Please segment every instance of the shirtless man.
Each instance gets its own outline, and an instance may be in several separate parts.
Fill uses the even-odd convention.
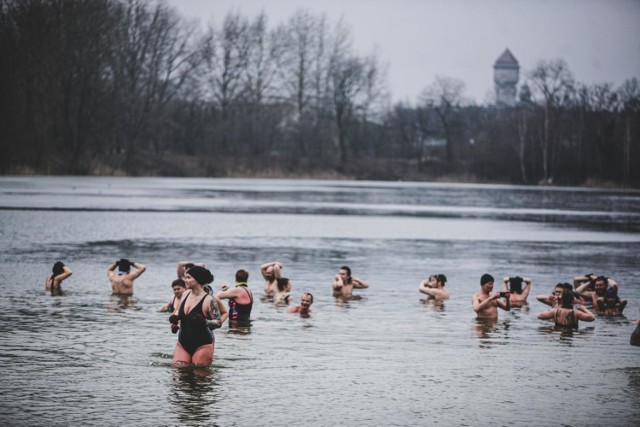
[[[313,295],[307,292],[302,294],[300,304],[292,307],[288,309],[288,313],[298,313],[302,316],[308,316],[311,312],[310,306],[311,306],[313,302]]]
[[[429,300],[449,300],[449,295],[448,291],[444,289],[445,284],[447,280],[446,276],[443,274],[438,274],[429,277],[421,282],[419,287],[419,291],[427,295]]]
[[[47,279],[45,283],[45,289],[52,292],[61,292],[61,285],[62,281],[72,275],[71,269],[63,264],[63,263],[59,261],[54,264],[52,269],[52,273]]]
[[[609,287],[605,292],[603,297],[597,297],[593,302],[593,307],[598,315],[607,317],[622,316],[623,311],[627,304],[627,301],[618,297],[617,291],[617,287]]]
[[[334,281],[332,286],[333,290],[333,296],[338,297],[353,296],[353,289],[363,289],[369,287],[368,283],[363,280],[351,276],[351,269],[347,266],[342,266],[339,271],[339,273],[335,276]]]
[[[574,291],[578,294],[583,298],[590,301],[595,304],[595,300],[598,298],[602,298],[609,287],[615,288],[617,292],[618,287],[617,283],[612,279],[608,278],[604,276],[599,276],[593,280],[592,284],[590,281],[584,282]]]
[[[108,276],[112,286],[112,292],[116,295],[133,295],[133,281],[141,275],[146,269],[145,265],[135,262],[131,262],[126,259],[122,259],[115,262],[108,267]],[[131,265],[136,269],[131,273]],[[113,271],[118,267],[118,272]]]
[[[539,295],[535,298],[539,301],[545,304],[555,308],[561,305],[561,297],[564,289],[570,290],[574,295],[574,299],[573,303],[574,305],[578,304],[583,305],[587,302],[582,298],[576,295],[571,284],[567,283],[558,282],[555,287],[553,293],[550,295]]]
[[[503,277],[503,292],[510,292],[510,298],[511,306],[516,307],[521,307],[527,304],[527,299],[530,292],[532,281],[530,278],[524,278],[518,276],[514,277]],[[525,284],[524,289],[522,286],[523,281]]]
[[[498,307],[509,312],[511,306],[510,303],[510,296],[509,292],[496,292],[492,293],[494,282],[494,278],[488,274],[483,274],[481,277],[481,288],[472,298],[472,305],[474,310],[477,314],[478,319],[498,319]],[[505,298],[504,302],[501,298]]]
[[[278,290],[277,286],[277,282],[280,277],[282,277],[282,264],[279,262],[269,262],[261,265],[261,273],[265,280],[264,291],[265,295],[269,296],[273,296]]]

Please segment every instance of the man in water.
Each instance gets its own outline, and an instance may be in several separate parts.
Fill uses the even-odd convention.
[[[510,296],[509,292],[492,293],[494,282],[494,278],[488,274],[483,274],[480,281],[482,289],[473,295],[472,300],[472,305],[474,310],[477,314],[477,319],[498,319],[498,307],[506,311],[510,311]],[[504,297],[504,301],[500,299]]]
[[[131,262],[126,259],[122,259],[115,262],[108,267],[108,276],[112,286],[112,292],[116,295],[133,295],[133,281],[139,277],[146,269],[145,265],[135,262]],[[113,271],[118,267],[118,272]],[[131,271],[132,265],[135,270]]]
[[[595,308],[595,301],[599,298],[603,298],[606,292],[609,287],[615,288],[617,292],[618,287],[617,283],[612,279],[608,278],[604,276],[599,276],[591,281],[584,282],[576,289],[576,293],[580,295],[584,299],[592,301]]]
[[[248,287],[248,280],[249,274],[246,270],[240,269],[235,273],[235,288],[229,288],[224,282],[215,296],[221,299],[229,299],[229,324],[231,327],[240,326],[245,326],[249,324],[253,301],[253,296],[251,291]]]
[[[583,305],[587,302],[575,293],[571,284],[566,282],[564,283],[558,282],[555,287],[553,293],[550,295],[539,295],[535,298],[541,302],[554,308],[561,306],[561,297],[564,289],[571,291],[574,296],[573,305],[579,304]]]
[[[282,275],[282,264],[279,262],[269,262],[261,265],[261,272],[265,282],[264,288],[264,292],[266,296],[272,296],[278,291],[277,284],[278,280]]]
[[[448,291],[444,289],[445,284],[447,280],[446,276],[443,274],[439,274],[428,277],[429,278],[422,281],[419,287],[419,291],[427,295],[429,300],[449,300],[449,295]]]
[[[627,301],[618,297],[617,291],[617,287],[609,287],[602,297],[597,297],[593,302],[593,306],[598,315],[607,317],[622,316],[622,313],[627,304]]]
[[[333,296],[338,297],[353,296],[353,289],[363,289],[369,287],[368,283],[363,280],[351,276],[351,269],[347,266],[342,266],[339,271],[339,273],[335,276],[334,281],[332,286],[333,290]]]
[[[311,312],[310,306],[312,305],[313,301],[313,295],[308,292],[303,294],[302,293],[300,304],[292,307],[288,309],[288,313],[298,313],[302,316],[308,316]]]

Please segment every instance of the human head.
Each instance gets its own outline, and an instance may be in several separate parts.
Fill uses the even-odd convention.
[[[615,306],[619,301],[619,298],[617,294],[617,289],[612,287],[610,287],[605,291],[604,298],[605,305],[611,306]]]
[[[288,290],[287,288],[290,284],[290,282],[288,278],[282,277],[277,279],[277,287],[280,292],[286,291]]]
[[[129,273],[131,265],[131,262],[127,259],[123,258],[116,262],[116,264],[118,267],[118,274],[120,275]]]
[[[342,266],[341,268],[340,266],[339,274],[345,283],[350,283],[351,281],[351,271],[350,267],[346,266]]]
[[[266,279],[270,281],[272,281],[276,278],[275,275],[274,269],[274,265],[272,264],[265,268],[264,273]]]
[[[443,274],[438,274],[434,276],[435,280],[443,286],[441,287],[444,287],[447,280],[446,276]]]
[[[523,280],[521,277],[517,276],[515,277],[510,277],[509,280],[510,287],[509,288],[511,293],[521,294],[522,292],[522,286]]]
[[[189,285],[189,278],[193,279],[202,286],[208,285],[209,283],[213,282],[214,278],[213,274],[207,269],[203,267],[199,266],[192,266],[186,273],[185,278],[185,282]]]
[[[604,296],[608,286],[608,278],[604,276],[598,276],[595,280],[594,286],[594,290],[596,294],[600,297]]]
[[[235,278],[236,283],[247,283],[249,277],[249,273],[246,270],[240,269],[236,271]]]
[[[64,271],[64,264],[61,262],[59,261],[55,263],[52,269],[52,273],[56,276],[63,273]]]
[[[566,283],[558,282],[555,286],[554,288],[553,295],[559,299],[561,298],[563,290],[566,289],[565,284]]]
[[[481,287],[483,287],[486,285],[490,285],[490,289],[494,288],[493,287],[494,279],[490,274],[486,273],[482,275],[480,281]]]
[[[311,293],[307,292],[303,293],[301,297],[301,301],[300,305],[304,308],[308,309],[312,304],[313,302],[313,296]]]
[[[183,279],[177,279],[172,282],[171,286],[175,296],[177,296],[179,299],[186,288],[186,285]]]
[[[561,297],[561,302],[562,308],[566,308],[571,309],[573,308],[573,303],[574,297],[573,292],[567,289],[563,289]]]

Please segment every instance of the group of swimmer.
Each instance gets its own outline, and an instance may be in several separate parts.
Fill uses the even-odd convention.
[[[215,277],[203,264],[180,260],[177,267],[177,278],[171,284],[174,295],[168,303],[159,308],[159,312],[171,312],[169,320],[171,332],[179,334],[173,357],[173,364],[209,365],[213,362],[215,337],[212,331],[219,328],[227,321],[231,327],[249,327],[254,297],[248,286],[249,273],[243,269],[236,270],[234,286],[222,284],[216,293],[210,285]],[[599,316],[621,316],[627,301],[618,297],[618,284],[610,278],[590,274],[574,277],[574,284],[558,283],[550,295],[538,295],[537,300],[552,307],[538,314],[538,319],[552,319],[557,327],[577,329],[580,320],[590,322],[595,320],[595,315],[584,306],[588,301]],[[480,290],[472,296],[472,305],[478,319],[498,319],[498,308],[508,311],[513,307],[526,306],[533,280],[517,276],[503,278],[501,292],[493,292],[494,278],[489,274],[483,274],[480,279]],[[267,262],[260,267],[264,281],[264,294],[266,299],[278,305],[289,305],[293,299],[291,295],[292,284],[290,279],[282,276],[283,265],[279,262]],[[133,281],[146,271],[145,265],[123,258],[111,264],[106,271],[115,295],[133,295]],[[334,297],[353,297],[353,289],[364,289],[370,287],[366,281],[353,277],[349,266],[342,266],[334,278],[332,288]],[[427,296],[428,300],[441,301],[450,299],[445,286],[447,279],[444,274],[436,274],[422,281],[419,286],[419,291]],[[45,283],[45,289],[54,292],[60,292],[62,282],[72,275],[72,270],[61,262],[56,262]],[[301,295],[300,304],[291,306],[287,311],[305,317],[310,316],[313,294],[306,292]],[[631,344],[640,346],[640,319],[631,338]],[[228,299],[228,310],[223,302]]]

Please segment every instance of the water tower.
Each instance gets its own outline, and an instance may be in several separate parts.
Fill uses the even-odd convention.
[[[496,105],[503,106],[514,106],[516,103],[516,87],[519,77],[519,66],[518,62],[510,51],[506,49],[495,62],[494,67],[494,79],[496,94]]]

